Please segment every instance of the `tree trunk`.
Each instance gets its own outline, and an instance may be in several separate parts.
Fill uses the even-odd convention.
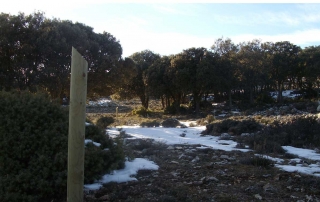
[[[278,94],[277,99],[278,103],[282,103],[282,87],[281,82],[278,82],[277,89],[278,87]]]
[[[161,97],[162,110],[163,109],[165,109],[165,99],[163,94]]]
[[[229,106],[232,107],[232,101],[231,88],[228,92],[229,102]]]
[[[253,95],[253,91],[252,87],[250,88],[249,89],[249,95],[250,101],[250,105],[253,105],[254,103]]]

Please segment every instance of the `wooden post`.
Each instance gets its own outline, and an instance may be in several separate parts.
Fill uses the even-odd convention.
[[[87,80],[88,64],[86,60],[78,53],[76,49],[72,47],[71,75],[70,94],[69,119],[69,125],[68,148],[68,169],[67,192],[67,202],[82,202],[83,200],[84,169],[84,150],[85,128],[86,99],[87,89]]]
[[[116,107],[116,118],[118,118],[118,107]]]

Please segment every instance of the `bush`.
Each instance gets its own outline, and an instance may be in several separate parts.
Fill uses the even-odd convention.
[[[147,109],[144,107],[139,107],[141,108],[134,109],[132,112],[133,115],[138,115],[144,117],[146,117],[150,115],[151,111]]]
[[[178,120],[173,118],[171,118],[164,120],[161,124],[162,126],[166,128],[170,128],[172,127],[174,128],[181,125],[179,121]]]
[[[0,194],[0,201],[57,201],[65,200],[67,189],[67,167],[68,137],[68,114],[59,104],[52,102],[45,95],[33,95],[25,92],[19,93],[12,93],[0,92]],[[96,141],[100,141],[103,144],[99,147],[87,145],[86,149],[85,170],[85,178],[87,182],[98,178],[97,172],[100,177],[108,166],[118,165],[123,159],[120,146],[116,146],[110,139],[93,126],[89,126],[87,132],[88,137],[92,138]],[[94,160],[104,163],[92,166]],[[111,158],[111,162],[103,162]],[[108,150],[103,149],[108,146]]]
[[[227,119],[217,123],[213,123],[206,125],[206,130],[201,133],[207,135],[209,135],[207,134],[214,135],[224,133],[229,133],[232,135],[239,135],[242,133],[251,133],[256,132],[262,129],[262,127],[259,123],[252,119],[248,120],[244,120],[240,121],[231,119]],[[206,120],[210,121],[211,117],[207,116]]]
[[[113,123],[115,122],[113,121],[115,121],[113,117],[111,117],[105,116],[107,117],[102,117],[98,119],[96,125],[101,128],[104,129],[106,128]]]
[[[246,165],[252,165],[258,167],[269,168],[274,166],[274,164],[272,160],[262,157],[258,156],[256,156],[252,158],[244,158],[240,159],[240,163]]]
[[[215,119],[215,117],[214,116],[209,114],[210,115],[208,115],[204,118],[198,120],[197,123],[199,125],[206,125],[212,123]]]
[[[160,123],[158,121],[154,120],[152,121],[143,122],[139,125],[142,127],[159,127],[160,125]]]
[[[96,180],[98,180],[105,174],[111,171],[111,170],[124,168],[124,164],[125,158],[124,153],[122,149],[122,143],[121,139],[117,139],[114,141],[110,139],[108,135],[105,135],[102,129],[94,125],[86,126],[86,138],[91,139],[95,142],[102,144],[98,147],[91,143],[86,144],[85,155],[85,160],[84,164],[85,170],[84,179],[84,183],[92,183]]]
[[[167,106],[164,110],[164,114],[172,114],[170,115],[179,114],[186,114],[188,113],[188,109],[187,107],[182,105],[178,107],[173,104],[169,106]]]

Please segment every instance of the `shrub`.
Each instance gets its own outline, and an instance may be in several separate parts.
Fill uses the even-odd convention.
[[[272,160],[262,157],[258,156],[256,156],[252,158],[245,157],[247,158],[242,158],[240,161],[241,164],[248,165],[252,165],[258,167],[268,168],[273,167],[274,164]]]
[[[146,117],[150,115],[151,111],[147,109],[144,107],[139,107],[141,108],[134,109],[132,112],[133,115],[138,115],[144,117]]]
[[[162,126],[166,128],[170,128],[172,127],[174,128],[181,125],[179,121],[178,120],[173,118],[171,118],[164,120],[161,124]]]
[[[106,128],[113,123],[115,122],[113,121],[115,121],[113,117],[111,117],[105,116],[107,117],[102,117],[98,119],[96,125],[101,128],[104,129]]]
[[[198,120],[197,123],[199,125],[204,125],[212,123],[215,119],[215,117],[214,116],[209,114],[210,115],[208,115],[204,118]]]
[[[139,125],[142,127],[159,127],[160,125],[160,123],[158,121],[154,120],[152,121],[143,122]]]
[[[169,106],[168,106],[164,109],[164,113],[167,114],[172,114],[170,115],[179,114],[187,114],[188,112],[188,107],[181,105],[178,107],[173,104]]]
[[[45,95],[33,95],[25,92],[19,93],[12,93],[0,92],[0,195],[0,201],[56,201],[65,200],[67,188],[67,172],[68,132],[68,114],[61,106],[56,103],[51,101]],[[121,146],[114,145],[113,141],[109,139],[93,126],[88,126],[87,135],[95,141],[99,141],[103,144],[99,147],[87,145],[85,161],[85,178],[87,182],[96,179],[103,174],[105,168],[109,168],[123,161],[123,157],[121,151]],[[102,162],[102,165],[91,165],[94,160]],[[103,162],[111,158],[111,162]],[[107,147],[109,151],[103,149]]]

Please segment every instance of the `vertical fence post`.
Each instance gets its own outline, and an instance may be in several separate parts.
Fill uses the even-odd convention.
[[[86,99],[87,91],[87,80],[88,64],[86,60],[78,53],[76,49],[72,47],[72,52],[70,88],[70,95],[69,118],[69,124],[68,147],[68,168],[67,191],[67,198],[68,202],[82,202],[83,200],[84,169],[84,150],[85,128]]]
[[[116,107],[116,118],[118,118],[118,107]]]

